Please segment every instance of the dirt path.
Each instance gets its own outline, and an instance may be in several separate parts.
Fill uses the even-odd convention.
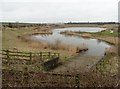
[[[51,71],[54,72],[78,72],[76,73],[88,71],[91,67],[97,63],[101,58],[97,56],[95,57],[96,56],[91,56],[79,55],[79,56],[73,59],[69,59],[71,60],[67,62],[68,63],[63,64],[60,66],[59,66],[53,70]]]

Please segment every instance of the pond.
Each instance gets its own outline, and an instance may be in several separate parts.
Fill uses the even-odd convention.
[[[43,41],[45,41],[49,43],[53,43],[57,40],[60,40],[61,42],[62,43],[72,45],[78,46],[82,44],[82,45],[85,44],[88,48],[89,50],[84,53],[83,55],[90,56],[98,56],[103,57],[105,52],[105,48],[109,48],[110,46],[111,45],[103,41],[97,39],[87,38],[80,37],[76,36],[68,36],[61,34],[60,33],[60,32],[69,31],[73,31],[80,32],[78,31],[85,32],[99,32],[106,29],[102,28],[88,27],[72,27],[70,28],[65,28],[55,29],[53,30],[53,34],[49,35],[34,35],[32,36],[32,40]]]

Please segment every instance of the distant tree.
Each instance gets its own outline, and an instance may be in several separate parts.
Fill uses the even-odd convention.
[[[12,23],[8,23],[8,27],[12,28],[12,26],[13,28]]]

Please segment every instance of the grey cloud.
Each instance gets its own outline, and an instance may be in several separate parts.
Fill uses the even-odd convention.
[[[3,1],[5,2],[2,2],[2,13],[3,15],[2,20],[5,21],[12,21],[29,22],[59,22],[76,21],[117,21],[117,7],[118,9],[117,5],[119,0],[30,0],[29,2],[25,2],[22,0],[21,1],[17,0],[10,0],[9,2],[6,0]],[[13,2],[10,2],[11,1]]]

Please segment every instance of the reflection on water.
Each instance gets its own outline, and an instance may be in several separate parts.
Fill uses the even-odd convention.
[[[72,28],[74,27],[71,28],[67,28],[57,29],[53,30],[53,34],[35,35],[32,36],[32,39],[35,40],[42,41],[40,40],[45,41],[49,43],[53,43],[57,40],[60,40],[61,42],[62,43],[72,45],[78,46],[82,44],[86,44],[88,46],[89,50],[85,52],[84,56],[85,55],[98,56],[104,56],[105,48],[107,48],[111,46],[107,43],[103,41],[95,39],[87,38],[80,37],[76,36],[64,35],[60,34],[60,32],[69,31],[75,31],[79,32],[77,31],[88,32],[98,32],[105,29],[101,28],[92,28],[86,27],[88,28],[84,27],[78,27],[80,28],[76,27]]]

